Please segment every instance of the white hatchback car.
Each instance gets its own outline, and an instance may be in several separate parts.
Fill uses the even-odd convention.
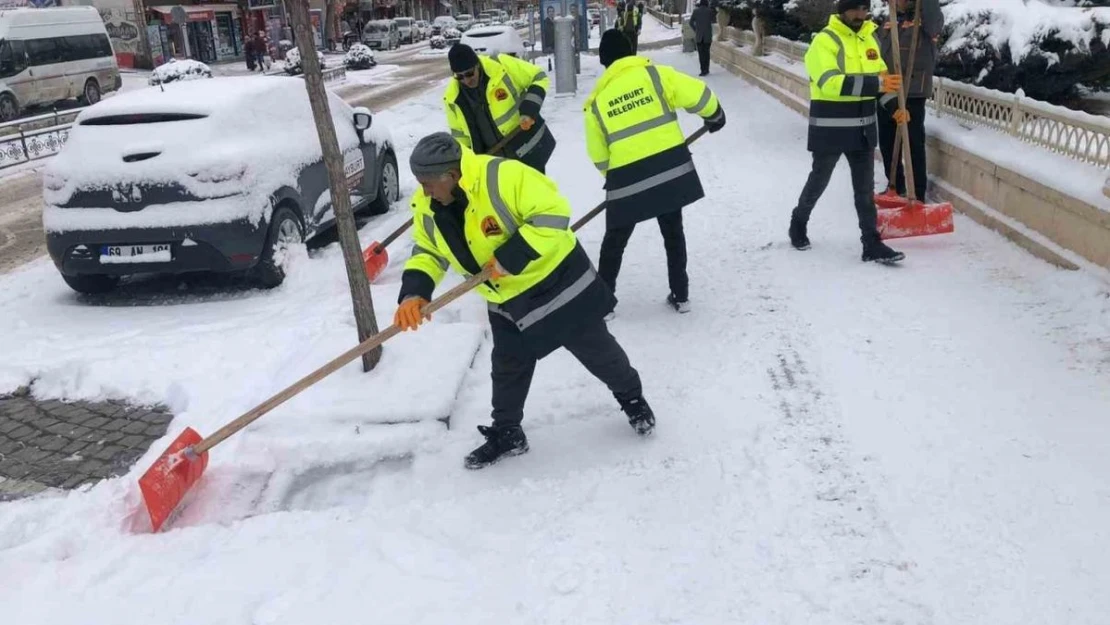
[[[520,58],[525,56],[525,47],[522,39],[513,27],[505,25],[493,25],[480,28],[471,29],[463,33],[460,42],[469,46],[479,53],[491,56],[499,54],[508,54]]]

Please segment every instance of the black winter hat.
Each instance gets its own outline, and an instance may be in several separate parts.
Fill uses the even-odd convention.
[[[837,13],[842,14],[847,11],[854,9],[860,9],[871,10],[871,4],[870,0],[838,0],[836,6]]]
[[[455,73],[466,72],[479,64],[479,58],[475,51],[469,46],[465,44],[457,43],[449,49],[448,58],[451,71]]]
[[[601,63],[604,67],[608,67],[615,61],[625,57],[632,56],[632,49],[631,44],[625,35],[616,29],[609,29],[602,35],[599,46],[599,58]]]

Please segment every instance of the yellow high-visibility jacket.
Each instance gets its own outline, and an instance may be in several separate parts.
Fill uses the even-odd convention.
[[[520,162],[475,154],[464,147],[460,186],[468,198],[463,227],[467,246],[479,268],[495,257],[510,274],[479,286],[477,290],[488,302],[503,303],[522,293],[549,275],[576,246],[576,238],[569,228],[571,211],[569,204],[549,178]],[[412,255],[405,265],[406,271],[415,270],[427,275],[433,287],[439,283],[448,267],[467,277],[477,272],[461,263],[443,236],[438,235],[431,199],[418,188],[411,203],[414,218]],[[430,299],[427,293],[417,293]]]
[[[559,347],[584,324],[600,320],[617,304],[611,290],[598,276],[589,258],[570,229],[570,205],[549,177],[518,161],[478,155],[463,147],[460,187],[464,198],[442,207],[418,189],[413,198],[412,254],[405,265],[398,302],[417,295],[429,300],[449,267],[467,277],[476,274],[494,257],[509,274],[482,284],[475,290],[487,300],[494,339],[500,349],[521,350],[540,359]]]
[[[873,21],[866,21],[857,33],[846,25],[834,14],[825,29],[815,35],[805,56],[805,64],[810,80],[810,123],[808,146],[810,151],[833,152],[873,149],[877,141],[876,99],[880,96],[880,74],[887,71],[875,33],[877,27]],[[890,104],[896,95],[887,93],[880,101],[885,105]]]
[[[608,67],[585,102],[585,128],[588,154],[595,165],[606,177],[607,222],[611,228],[634,223],[678,209],[701,198],[704,194],[677,118],[679,108],[713,122],[723,116],[723,110],[717,98],[704,82],[664,65],[658,65],[643,57],[629,56],[617,60]]]
[[[502,155],[517,158],[529,162],[535,159],[533,152],[547,152],[542,159],[544,164],[554,148],[553,139],[549,148],[542,145],[544,138],[551,135],[539,113],[551,81],[539,66],[506,54],[501,54],[495,59],[479,54],[479,62],[488,79],[486,94],[490,115],[501,139],[514,129],[519,127],[521,114],[535,119],[535,125],[528,131],[522,131],[508,144],[507,149]],[[451,133],[463,146],[474,149],[473,130],[462,105],[459,101],[461,88],[458,79],[451,78],[444,93],[444,102],[448,125]]]

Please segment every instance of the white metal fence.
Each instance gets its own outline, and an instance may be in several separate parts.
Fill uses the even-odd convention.
[[[950,115],[971,124],[987,127],[1006,133],[1024,142],[1034,144],[1072,159],[1104,168],[1110,168],[1110,118],[1091,115],[1020,96],[938,77],[934,81],[934,94],[929,104],[938,115]],[[809,45],[777,37],[767,37],[762,41],[764,53],[776,53],[796,61],[802,61]],[[751,46],[756,44],[756,33],[729,28],[730,37],[734,43]]]

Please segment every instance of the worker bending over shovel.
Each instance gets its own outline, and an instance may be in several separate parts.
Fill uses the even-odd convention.
[[[655,416],[643,396],[640,378],[621,346],[609,332],[602,318],[614,308],[617,299],[599,276],[569,227],[571,208],[550,178],[518,161],[479,155],[455,141],[449,134],[440,132],[423,137],[414,149],[409,162],[420,187],[412,199],[414,252],[405,265],[394,323],[405,331],[416,329],[422,321],[421,308],[427,304],[448,267],[465,276],[477,275],[485,268],[493,269],[493,277],[476,289],[487,301],[493,338],[492,365],[492,426],[477,426],[487,441],[465,457],[466,468],[477,469],[530,450],[522,426],[523,410],[537,361],[563,346],[611,390],[632,426],[641,436],[653,432]]]

